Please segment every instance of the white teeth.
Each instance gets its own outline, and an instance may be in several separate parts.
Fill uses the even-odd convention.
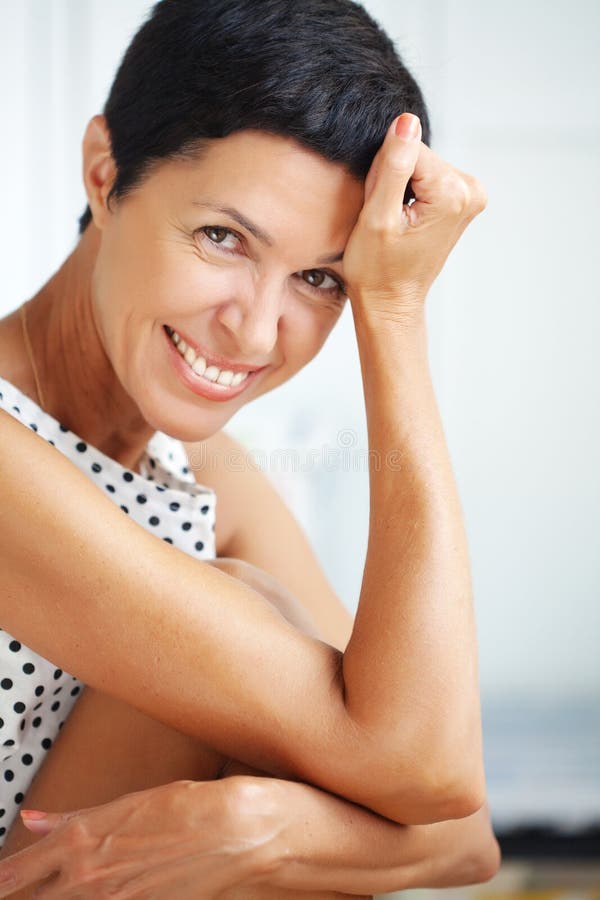
[[[216,381],[220,373],[219,367],[214,366],[208,366],[204,373],[203,377],[207,379],[212,382]]]
[[[203,375],[207,367],[205,359],[201,356],[197,356],[191,367],[195,373],[199,375]]]
[[[225,386],[236,386],[247,378],[250,372],[238,372],[234,374],[231,370],[225,370],[221,371],[217,366],[212,365],[208,366],[206,360],[201,355],[197,355],[192,347],[187,345],[185,341],[178,333],[173,331],[171,338],[181,356],[197,375],[203,377],[212,382]]]

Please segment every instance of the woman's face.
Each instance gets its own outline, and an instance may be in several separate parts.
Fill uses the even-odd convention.
[[[199,162],[170,161],[162,163],[139,189],[115,205],[102,220],[100,244],[92,281],[93,315],[103,347],[123,386],[151,426],[184,440],[200,440],[220,430],[240,407],[290,378],[316,355],[338,318],[346,301],[341,257],[363,202],[363,182],[350,176],[342,166],[329,162],[290,139],[256,131],[244,131],[211,142]]]

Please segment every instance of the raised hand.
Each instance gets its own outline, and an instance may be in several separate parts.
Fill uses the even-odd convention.
[[[459,170],[443,160],[420,140],[421,126],[418,117],[405,113],[393,121],[367,175],[363,208],[344,252],[344,277],[350,302],[364,313],[390,321],[406,322],[414,314],[420,314],[429,288],[441,270],[451,250],[468,224],[487,204],[486,192],[477,178]],[[403,203],[409,179],[416,199],[410,205]]]

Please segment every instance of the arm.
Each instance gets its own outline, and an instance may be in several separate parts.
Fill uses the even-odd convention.
[[[336,891],[352,894],[369,894],[428,887],[446,887],[480,883],[491,879],[500,866],[500,850],[491,827],[487,802],[478,812],[464,819],[417,826],[403,826],[377,816],[369,811],[311,787],[278,780],[266,780],[266,789],[273,797],[279,825],[270,855],[260,882],[277,888],[317,891]],[[243,895],[235,892],[226,894],[227,900]]]
[[[415,441],[397,426],[398,410],[391,401],[382,408],[372,389],[377,373],[364,371],[367,411],[376,448],[396,449],[402,437],[407,477],[390,479],[387,472],[372,479],[371,532],[356,624],[345,654],[294,629],[255,592],[215,568],[198,563],[132,523],[80,473],[66,459],[4,413],[0,418],[0,509],[5,510],[0,558],[4,574],[2,619],[9,631],[89,684],[182,731],[197,736],[225,754],[272,773],[300,778],[408,824],[465,816],[480,807],[484,795],[474,663],[474,643],[463,534],[448,463],[423,358],[423,335],[408,334],[392,348],[396,355],[407,350],[414,363],[404,374],[425,403],[422,412],[415,410]],[[440,635],[445,631],[462,650],[451,658]],[[442,463],[439,478],[423,479],[432,464]],[[367,334],[362,353],[386,335]],[[407,535],[407,523],[416,518],[421,527]],[[419,446],[428,431],[433,436],[430,447]],[[26,484],[19,482],[23,464],[30,475]],[[390,381],[390,366],[384,361],[384,380]],[[427,453],[422,463],[413,457],[421,451]],[[376,414],[385,418],[374,427]]]
[[[197,885],[223,900],[279,899],[284,891],[318,892],[320,897],[429,886],[436,887],[476,883],[490,879],[499,866],[499,850],[491,832],[486,808],[463,820],[424,826],[401,826],[380,819],[368,811],[306,785],[244,775],[210,782],[181,781],[123,796],[109,803],[76,812],[47,814],[45,821],[33,820],[31,830],[45,837],[0,862],[0,896],[30,896],[31,887],[43,881],[53,898],[119,895],[121,889],[133,897],[184,898],[197,896]]]

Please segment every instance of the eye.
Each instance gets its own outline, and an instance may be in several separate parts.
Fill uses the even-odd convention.
[[[208,225],[199,229],[200,233],[207,237],[211,244],[218,246],[221,251],[228,252],[235,252],[235,248],[236,242],[239,243],[240,238],[235,232],[222,226],[212,226]]]
[[[299,273],[303,280],[319,293],[327,293],[334,292],[340,295],[345,295],[345,288],[341,280],[322,270],[315,269],[311,270],[305,270]]]

